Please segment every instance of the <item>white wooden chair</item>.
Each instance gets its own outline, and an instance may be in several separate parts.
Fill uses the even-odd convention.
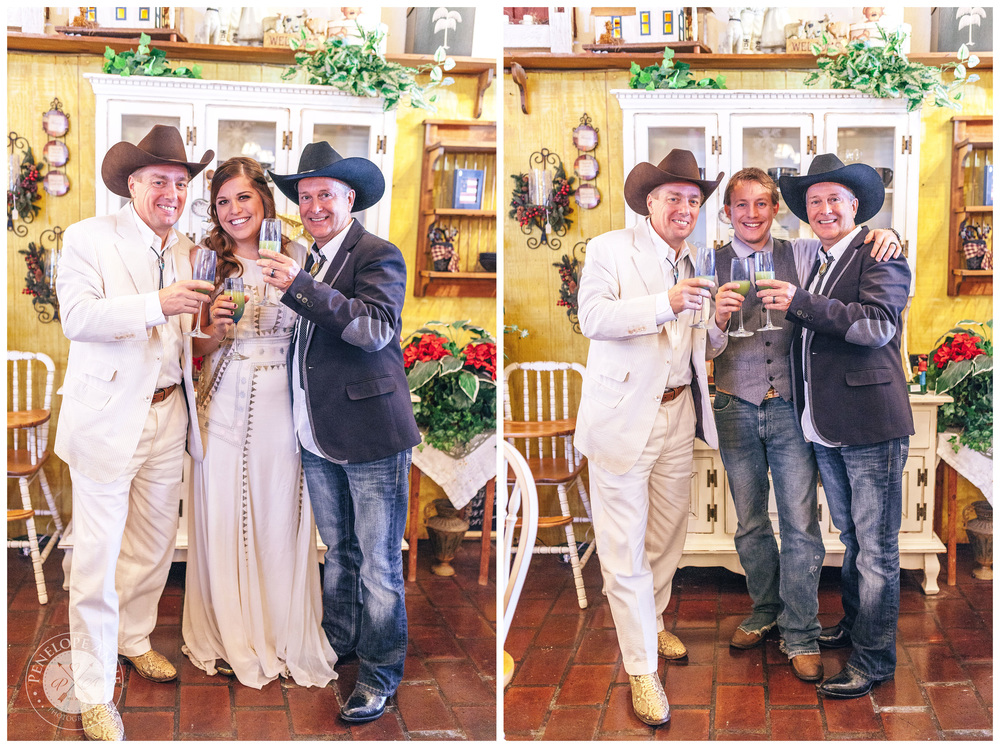
[[[503,610],[501,620],[501,634],[504,642],[509,630],[535,545],[538,523],[538,502],[537,491],[531,471],[521,454],[511,444],[503,443],[504,471],[509,467],[514,479],[509,488],[503,525],[503,562],[498,557],[498,570],[501,575],[500,586],[504,589]],[[513,674],[514,662],[510,655],[504,650],[504,686],[508,684]],[[513,542],[516,529],[520,529],[520,540],[515,548]]]
[[[573,425],[563,429],[554,428],[559,422],[575,424],[575,415],[571,415],[570,404],[571,376],[579,375],[581,384],[586,370],[581,364],[566,362],[520,362],[508,365],[504,371],[504,412],[506,421],[531,422],[540,431],[560,432],[556,435],[536,436],[525,438],[507,438],[508,442],[519,447],[531,471],[537,486],[552,485],[556,487],[561,515],[539,517],[539,528],[564,527],[566,544],[553,546],[538,545],[533,552],[569,556],[580,608],[587,608],[587,599],[581,571],[596,548],[592,540],[583,555],[579,555],[574,525],[582,523],[593,525],[589,497],[581,475],[586,459],[573,446]],[[586,516],[574,516],[570,509],[567,492],[570,486],[575,488]],[[520,386],[521,401],[515,406],[511,396],[511,384],[516,378]]]
[[[63,525],[46,478],[43,467],[49,456],[48,443],[49,419],[55,367],[51,358],[43,353],[8,351],[7,355],[10,372],[10,396],[7,423],[8,432],[7,477],[18,481],[22,505],[21,509],[7,511],[7,523],[24,521],[27,531],[27,540],[8,539],[7,548],[28,548],[30,552],[38,596],[40,604],[46,604],[48,599],[42,566],[63,533]],[[40,553],[35,520],[36,516],[51,516],[54,529],[44,551]],[[40,364],[46,368],[45,388],[40,409],[33,398],[35,369]],[[29,485],[37,477],[47,508],[33,509]]]

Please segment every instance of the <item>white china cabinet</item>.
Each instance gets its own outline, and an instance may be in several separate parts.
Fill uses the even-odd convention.
[[[104,155],[112,145],[123,140],[136,143],[156,124],[174,125],[182,132],[190,161],[198,161],[207,149],[215,150],[215,159],[190,185],[187,208],[177,227],[197,240],[205,231],[210,180],[213,169],[232,156],[247,155],[279,174],[296,173],[301,151],[306,144],[326,140],[344,157],[361,156],[376,162],[385,177],[386,194],[377,205],[355,216],[371,231],[387,239],[389,231],[393,162],[396,128],[394,111],[384,112],[381,98],[355,97],[324,86],[84,74],[95,92],[95,173],[99,175]],[[126,200],[111,193],[98,178],[95,185],[97,215],[115,212]],[[297,207],[276,189],[274,193],[278,213],[297,215]]]
[[[721,170],[726,177],[707,202],[692,237],[694,242],[718,247],[730,240],[732,232],[722,210],[724,187],[729,177],[741,168],[754,166],[780,174],[805,175],[813,158],[820,153],[836,153],[844,163],[864,163],[879,169],[887,186],[885,204],[868,226],[896,229],[905,241],[911,272],[916,269],[917,197],[919,184],[920,111],[907,112],[905,100],[881,99],[852,91],[777,90],[645,90],[613,90],[623,113],[623,175],[627,175],[635,164],[644,161],[656,164],[673,148],[692,150],[707,179],[714,179]],[[812,235],[808,225],[789,213],[783,202],[771,232],[780,238]],[[638,216],[626,207],[626,226],[634,225]]]

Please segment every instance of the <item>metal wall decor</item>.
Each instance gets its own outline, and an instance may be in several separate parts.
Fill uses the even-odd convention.
[[[573,189],[574,177],[567,176],[561,157],[545,148],[531,154],[529,161],[529,169],[527,173],[511,175],[515,182],[510,205],[509,217],[518,221],[523,234],[528,235],[527,244],[532,250],[544,244],[554,251],[561,247],[560,237],[564,236],[573,222],[567,217],[573,210],[569,203],[569,196]],[[542,230],[538,239],[531,235],[536,227]]]
[[[561,282],[559,291],[560,297],[556,302],[557,306],[566,308],[567,316],[575,333],[582,334],[578,316],[578,303],[577,299],[580,273],[582,269],[582,261],[577,255],[577,249],[581,255],[585,253],[589,239],[575,243],[571,255],[564,254],[559,262],[553,264],[558,270]]]
[[[63,232],[60,226],[43,231],[37,245],[31,241],[26,250],[19,250],[19,254],[24,255],[27,268],[25,279],[25,286],[22,293],[31,297],[33,306],[40,322],[47,323],[59,320],[59,306],[55,288],[55,282]],[[46,249],[43,243],[47,238],[51,243],[51,249]]]
[[[35,162],[32,150],[26,139],[11,131],[8,137],[8,171],[9,177],[7,197],[7,229],[20,237],[26,236],[28,232],[26,224],[32,222],[41,208],[36,204],[41,198],[38,192],[39,164]],[[23,155],[18,155],[17,150],[22,151]]]
[[[591,125],[591,118],[585,112],[580,119],[580,124],[573,131],[573,143],[580,153],[574,163],[574,171],[582,182],[574,193],[574,198],[578,206],[582,209],[593,209],[601,202],[601,195],[596,185],[589,183],[598,176],[600,169],[598,159],[589,152],[595,150],[599,142],[598,129]]]
[[[49,168],[43,180],[43,187],[48,194],[55,196],[61,196],[67,193],[70,186],[67,174],[57,170],[67,163],[70,154],[66,144],[63,139],[68,131],[69,125],[69,116],[62,111],[62,105],[59,99],[55,97],[50,105],[50,109],[42,115],[43,129],[52,139],[48,141],[43,149],[43,157]]]

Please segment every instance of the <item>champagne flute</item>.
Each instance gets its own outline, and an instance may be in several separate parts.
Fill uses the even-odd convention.
[[[754,253],[755,271],[755,281],[768,280],[774,280],[775,274],[773,260],[773,254],[770,252],[758,251]],[[758,329],[758,331],[779,330],[783,328],[773,325],[770,318],[770,309],[766,309],[766,323],[764,327]],[[758,291],[762,287],[757,285]]]
[[[733,258],[731,264],[731,280],[739,285],[735,291],[746,298],[749,294],[751,287],[751,279],[753,271],[753,260],[750,258]],[[742,304],[740,310],[740,324],[738,330],[727,333],[734,337],[748,337],[753,335],[753,333],[744,329],[743,312]]]
[[[715,252],[714,248],[703,246],[699,246],[697,252],[695,266],[695,272],[697,277],[715,281]],[[703,299],[698,315],[698,321],[689,326],[696,329],[707,329],[704,317],[705,304]]]
[[[192,276],[194,280],[202,280],[214,283],[216,271],[216,251],[200,246],[197,249],[192,269]],[[196,314],[196,328],[184,334],[187,336],[201,338],[211,337],[201,331],[201,303],[199,303],[199,310]],[[199,292],[208,295],[210,291],[202,291],[199,288]]]
[[[248,357],[239,352],[240,342],[236,327],[244,313],[246,299],[243,278],[241,277],[230,277],[225,279],[224,284],[225,293],[237,306],[233,313],[232,319],[233,345],[230,352],[223,358],[231,360],[244,360]]]
[[[267,250],[276,253],[280,253],[281,243],[281,227],[280,220],[275,218],[267,218],[262,221],[259,236],[259,250]],[[280,306],[280,304],[274,297],[275,289],[270,285],[265,283],[265,289],[261,301],[259,302],[260,306]]]

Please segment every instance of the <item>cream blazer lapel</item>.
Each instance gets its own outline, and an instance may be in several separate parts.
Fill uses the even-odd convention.
[[[637,274],[647,293],[651,295],[657,294],[666,290],[663,274],[662,264],[650,235],[648,221],[642,220],[634,227],[633,245],[634,254],[632,259]]]
[[[117,213],[116,237],[114,245],[120,260],[132,278],[137,293],[149,293],[157,290],[158,284],[154,276],[149,258],[146,253],[152,252],[145,244],[135,224],[132,209],[127,205]]]

